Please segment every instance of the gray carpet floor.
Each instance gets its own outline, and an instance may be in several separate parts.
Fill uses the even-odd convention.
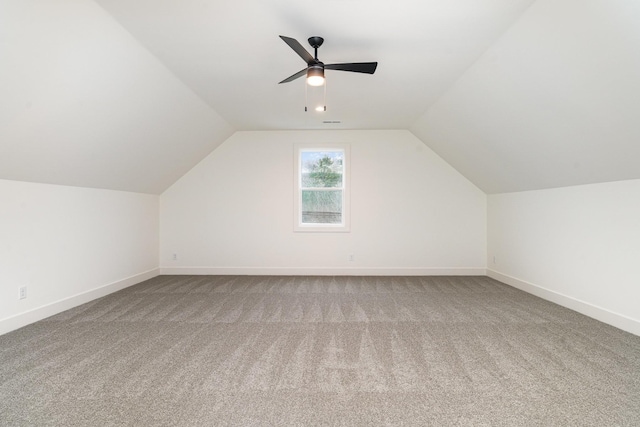
[[[161,276],[1,336],[0,341],[0,424],[4,426],[197,426],[354,426],[363,425],[450,426],[464,425],[527,426],[640,426],[640,338],[484,277],[257,277],[235,276]]]

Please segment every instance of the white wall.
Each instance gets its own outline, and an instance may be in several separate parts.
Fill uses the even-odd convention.
[[[158,247],[159,243],[158,196],[145,194],[0,180],[0,333],[6,332],[154,276],[158,274]],[[22,285],[27,287],[27,298],[19,301],[19,289]]]
[[[162,273],[239,274],[484,274],[486,265],[486,195],[453,169],[408,131],[263,131],[259,132],[237,132],[210,155],[161,195],[160,204],[161,241],[160,260]],[[293,168],[295,142],[328,142],[349,143],[351,147],[351,233],[293,233]],[[348,254],[354,254],[356,260],[349,262]],[[176,252],[178,260],[171,259]]]
[[[492,195],[488,196],[488,264],[490,276],[633,333],[640,335],[640,179],[526,192]]]

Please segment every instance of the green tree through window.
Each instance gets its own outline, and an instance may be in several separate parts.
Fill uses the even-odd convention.
[[[335,187],[341,185],[342,177],[342,163],[341,159],[337,159],[337,161],[328,156],[324,156],[317,161],[317,162],[310,165],[310,170],[309,177],[313,187]]]
[[[344,154],[343,150],[329,151],[320,151],[306,150],[301,152],[300,160],[301,164],[300,188],[301,214],[300,220],[302,224],[334,224],[339,225],[343,224],[344,178]]]

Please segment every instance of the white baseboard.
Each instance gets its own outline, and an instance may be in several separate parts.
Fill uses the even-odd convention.
[[[484,275],[544,299],[558,304],[633,334],[640,336],[640,321],[628,317],[603,308],[490,269],[479,268],[322,268],[219,267],[162,267],[144,272],[25,312],[0,320],[0,335],[4,334],[69,309],[160,275],[274,275],[375,276],[465,276]]]
[[[636,335],[640,335],[640,321],[611,311],[581,300],[547,289],[543,287],[508,275],[487,268],[487,276],[511,286],[531,294],[573,310],[590,317]]]
[[[471,276],[475,275],[486,276],[486,268],[407,268],[347,267],[244,267],[160,267],[160,274],[165,275],[271,275],[288,276],[292,275],[309,276],[441,276]]]
[[[151,270],[138,274],[89,290],[31,310],[0,320],[0,335],[4,334],[43,319],[80,305],[152,278],[158,276],[160,272],[159,267]]]

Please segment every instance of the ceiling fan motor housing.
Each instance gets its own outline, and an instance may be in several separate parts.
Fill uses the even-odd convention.
[[[324,40],[321,36],[313,36],[308,38],[309,44],[313,47],[315,55],[311,55],[298,41],[292,38],[280,35],[280,38],[306,62],[307,67],[278,83],[287,83],[306,75],[310,85],[320,85],[324,83],[324,70],[326,69],[360,73],[373,74],[377,67],[377,62],[348,63],[328,64],[326,65],[322,62],[318,60],[317,50],[323,44]]]

